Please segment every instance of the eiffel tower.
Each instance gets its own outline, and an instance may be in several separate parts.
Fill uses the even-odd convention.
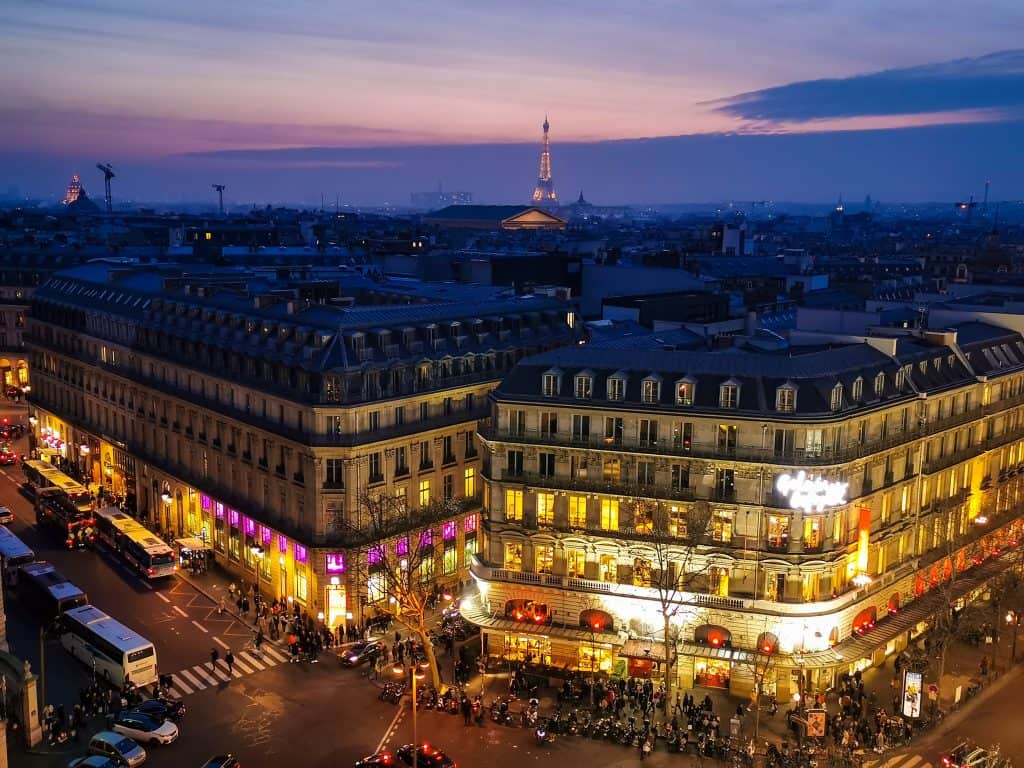
[[[546,206],[555,206],[559,203],[551,175],[549,128],[550,127],[546,115],[543,125],[543,135],[539,177],[531,199],[535,205]]]

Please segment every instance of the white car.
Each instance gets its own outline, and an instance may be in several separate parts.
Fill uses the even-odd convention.
[[[159,721],[143,713],[124,710],[114,720],[112,730],[129,737],[138,742],[152,745],[173,743],[177,739],[179,732],[177,725],[170,721]]]
[[[0,524],[5,525],[13,523],[15,518],[13,513],[8,507],[4,506],[0,506]]]

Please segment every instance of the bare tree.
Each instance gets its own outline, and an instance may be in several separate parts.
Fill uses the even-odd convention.
[[[358,515],[349,528],[348,540],[359,550],[356,559],[357,581],[367,590],[367,600],[379,614],[388,616],[422,642],[433,685],[440,690],[442,680],[427,624],[428,611],[436,595],[435,578],[437,551],[435,544],[442,537],[435,524],[460,513],[460,503],[456,500],[439,500],[418,509],[410,509],[403,498],[366,492],[360,495]]]
[[[659,609],[662,618],[665,655],[665,696],[666,708],[671,706],[674,684],[672,668],[678,636],[673,630],[673,622],[682,610],[691,607],[684,593],[692,592],[698,578],[708,570],[708,561],[700,551],[710,535],[713,514],[707,501],[697,501],[690,505],[683,517],[672,518],[664,505],[638,503],[638,512],[651,532],[645,536],[653,552],[651,586],[656,589]]]

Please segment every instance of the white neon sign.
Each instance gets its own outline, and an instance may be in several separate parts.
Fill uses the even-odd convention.
[[[776,481],[776,489],[787,498],[790,508],[804,511],[805,513],[821,512],[827,509],[845,504],[848,483],[831,481],[818,477],[808,477],[804,471],[800,471],[794,476],[787,473],[779,476]]]

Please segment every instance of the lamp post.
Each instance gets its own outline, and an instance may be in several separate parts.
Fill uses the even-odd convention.
[[[592,643],[591,651],[590,676],[589,696],[591,709],[594,707],[594,689],[596,686],[597,659],[596,650],[596,633],[603,629],[601,622],[596,620],[589,623],[589,627]]]
[[[1012,637],[1010,663],[1013,664],[1016,660],[1016,653],[1018,630],[1021,623],[1022,615],[1020,612],[1009,610],[1004,618],[1007,624],[1011,629],[1012,633]]]
[[[407,666],[397,665],[393,666],[393,673],[404,676],[407,672],[412,679],[411,686],[412,707],[413,741],[412,768],[418,768],[418,752],[419,748],[417,712],[418,711],[417,690],[417,680],[421,680],[425,678],[425,674],[424,670],[430,666],[426,661]]]

